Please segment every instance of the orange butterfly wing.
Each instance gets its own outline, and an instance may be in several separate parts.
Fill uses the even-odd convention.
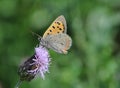
[[[48,35],[52,35],[60,33],[66,33],[67,31],[66,21],[63,15],[62,15],[57,18],[55,20],[46,31],[43,36],[43,38],[47,36]]]

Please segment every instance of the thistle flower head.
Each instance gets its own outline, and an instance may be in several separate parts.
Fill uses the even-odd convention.
[[[43,80],[45,76],[43,75],[47,72],[49,72],[48,68],[50,63],[50,57],[48,52],[46,48],[42,46],[38,46],[40,47],[36,47],[35,50],[35,54],[22,64],[19,68],[18,74],[19,74],[21,82],[22,81],[26,80],[27,81],[31,81],[37,74],[41,74],[40,75]]]
[[[40,73],[40,75],[44,80],[44,74],[47,72],[49,72],[48,66],[49,67],[50,60],[49,56],[50,57],[48,52],[46,48],[42,46],[41,46],[37,48],[35,48],[35,50],[36,56],[35,54],[36,59],[34,59],[35,63],[38,67],[38,70],[37,68],[39,75]]]

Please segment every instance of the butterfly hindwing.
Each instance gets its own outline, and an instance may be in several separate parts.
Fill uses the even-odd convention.
[[[72,40],[67,34],[63,33],[58,33],[60,34],[50,35],[46,36],[46,38],[44,38],[43,42],[41,40],[42,45],[43,45],[48,48],[49,48],[59,53],[62,53],[67,54],[67,50],[71,47],[72,41]],[[42,43],[44,42],[44,44]],[[45,42],[46,42],[46,43],[45,44]]]

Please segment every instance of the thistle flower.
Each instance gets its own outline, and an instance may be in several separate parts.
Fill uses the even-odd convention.
[[[40,47],[36,47],[35,50],[35,54],[27,60],[19,67],[18,74],[20,77],[20,82],[17,83],[16,88],[18,88],[19,84],[20,86],[21,81],[31,81],[37,74],[41,74],[40,75],[43,80],[45,78],[44,74],[47,72],[49,72],[49,69],[48,69],[50,62],[50,57],[48,52],[46,48],[42,46],[38,46]]]
[[[35,48],[36,56],[35,54],[36,59],[34,60],[36,65],[38,65],[39,68],[35,70],[39,70],[37,71],[39,72],[41,77],[44,79],[44,74],[47,72],[49,72],[48,66],[49,67],[50,60],[49,56],[50,57],[48,52],[46,48],[42,46],[38,47],[40,48]]]

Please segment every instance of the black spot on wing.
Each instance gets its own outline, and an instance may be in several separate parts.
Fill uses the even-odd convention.
[[[52,32],[52,30],[49,31]]]
[[[53,26],[51,27],[55,29],[55,26]]]
[[[61,43],[59,44],[63,45],[65,44]]]
[[[61,23],[57,22],[58,25],[61,25],[59,24]]]
[[[62,30],[60,27],[59,30]]]

